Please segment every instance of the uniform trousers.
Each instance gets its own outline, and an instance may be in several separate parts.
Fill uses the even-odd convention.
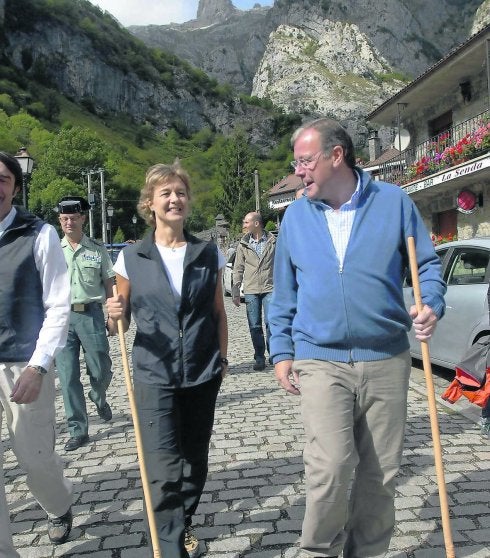
[[[71,437],[83,436],[88,434],[88,418],[83,386],[81,381],[80,360],[80,348],[82,347],[91,387],[88,395],[98,408],[102,408],[106,402],[106,392],[112,378],[112,364],[109,354],[109,346],[106,333],[104,316],[101,304],[92,302],[84,312],[71,311],[68,335],[66,344],[56,358],[56,364],[61,386],[69,433]]]
[[[135,399],[140,423],[142,442],[150,488],[153,509],[159,537],[161,554],[166,558],[189,558],[184,546],[184,529],[192,524],[192,517],[198,506],[207,477],[209,445],[213,426],[216,401],[221,382],[221,375],[212,380],[192,387],[180,388],[171,388],[134,382]]]
[[[306,508],[302,532],[301,546],[308,554],[319,557],[339,556],[343,550],[343,558],[382,557],[388,549],[395,523],[394,497],[395,493],[395,479],[401,463],[407,408],[407,398],[411,361],[408,351],[389,359],[370,362],[343,363],[312,360],[295,361],[293,367],[300,374],[301,408],[306,437],[304,456],[306,480]]]
[[[53,370],[49,371],[43,378],[41,390],[37,400],[28,404],[19,404],[9,401],[14,384],[28,363],[0,363],[0,429],[4,415],[9,433],[12,449],[20,466],[26,473],[26,483],[33,496],[50,517],[59,517],[66,513],[72,504],[72,484],[63,476],[63,463],[55,451],[55,387]],[[3,473],[0,477],[0,557],[5,558],[18,558],[19,554],[14,550],[10,528],[9,510],[6,498]],[[0,444],[0,461],[3,465],[3,455],[2,444]]]

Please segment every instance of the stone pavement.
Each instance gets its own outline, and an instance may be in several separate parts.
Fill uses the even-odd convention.
[[[297,399],[276,387],[271,367],[262,373],[252,371],[252,350],[243,306],[237,309],[226,299],[230,328],[230,374],[224,382],[218,402],[215,427],[210,454],[210,471],[204,494],[194,523],[207,558],[293,558],[300,556],[298,544],[304,507],[302,452],[303,436]],[[3,429],[6,488],[11,512],[15,543],[22,558],[69,557],[114,558],[137,558],[149,556],[145,531],[140,478],[117,338],[111,338],[115,377],[109,393],[115,416],[110,424],[99,420],[91,403],[90,445],[72,453],[63,452],[63,445],[67,438],[60,393],[57,399],[58,432],[57,447],[66,464],[66,473],[74,483],[74,527],[69,542],[54,548],[47,539],[45,515],[27,490],[24,475],[17,465]],[[440,404],[439,416],[452,528],[457,557],[490,558],[490,444],[480,436],[476,423],[478,410],[465,403],[451,407]],[[430,430],[422,373],[414,367],[409,394],[409,413],[403,466],[397,482],[397,523],[389,554],[389,558],[437,558],[445,556],[442,534]],[[436,393],[440,395],[450,376],[436,378]],[[126,339],[130,349],[132,336],[130,331]]]

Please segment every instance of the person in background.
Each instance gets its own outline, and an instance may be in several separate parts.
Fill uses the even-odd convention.
[[[301,396],[301,409],[306,438],[304,453],[306,488],[306,508],[302,531],[301,546],[308,555],[319,557],[363,558],[384,556],[389,546],[395,519],[394,505],[395,479],[402,457],[409,377],[411,366],[407,333],[413,324],[418,340],[428,340],[444,311],[445,285],[441,277],[441,265],[421,217],[412,201],[398,186],[371,180],[369,174],[356,167],[352,139],[335,120],[323,118],[305,124],[292,135],[295,174],[303,180],[306,194],[287,208],[278,237],[274,267],[274,290],[270,306],[271,350],[277,381],[289,393]],[[402,288],[408,261],[406,239],[411,234],[415,239],[424,307],[419,314],[414,305],[409,312],[405,309]]]
[[[124,331],[128,329],[132,312],[137,328],[132,352],[135,401],[141,426],[141,436],[151,494],[151,503],[157,527],[162,557],[186,558],[199,554],[199,543],[192,530],[192,519],[198,505],[207,477],[209,444],[213,426],[217,395],[228,366],[227,354],[228,334],[222,287],[222,271],[226,261],[215,244],[200,240],[185,231],[184,223],[190,209],[191,189],[188,175],[177,160],[173,165],[157,164],[148,170],[138,206],[139,213],[153,229],[140,243],[125,248],[118,257],[115,266],[119,295],[107,300],[109,334],[117,333],[117,320],[123,320]]]
[[[64,236],[61,243],[69,273],[71,288],[71,309],[69,331],[66,345],[56,358],[56,365],[60,381],[70,438],[63,448],[67,451],[74,451],[89,442],[88,427],[88,417],[83,385],[81,381],[80,358],[80,349],[82,347],[91,388],[87,395],[95,405],[99,416],[104,421],[111,421],[112,411],[105,395],[113,375],[102,304],[108,296],[112,296],[112,289],[114,282],[114,274],[108,252],[103,243],[87,237],[82,231],[86,218],[85,211],[89,209],[89,204],[84,198],[75,196],[63,197],[58,206],[59,219]]]
[[[54,448],[55,418],[55,378],[52,364],[54,357],[65,343],[68,328],[70,293],[66,267],[55,229],[30,213],[13,205],[13,200],[21,187],[23,178],[21,168],[15,157],[0,151],[0,277],[0,410],[0,428],[4,415],[15,457],[26,473],[26,482],[33,496],[48,515],[48,537],[53,544],[61,544],[67,540],[72,526],[72,483],[64,478],[63,465]],[[12,541],[9,512],[2,475],[0,479],[0,557],[5,558],[19,558]],[[0,446],[1,462],[4,455]]]
[[[256,212],[251,212],[245,216],[242,223],[244,235],[238,244],[233,271],[233,289],[232,296],[233,302],[238,308],[240,304],[240,288],[243,282],[243,290],[246,306],[248,323],[254,350],[254,370],[264,370],[266,366],[265,359],[265,350],[269,351],[269,345],[270,333],[268,319],[268,308],[273,288],[273,273],[275,246],[275,237],[269,232],[264,230],[262,216]],[[264,319],[266,333],[265,338],[262,323]]]

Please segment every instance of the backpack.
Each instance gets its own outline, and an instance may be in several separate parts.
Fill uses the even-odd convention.
[[[490,335],[486,335],[477,340],[469,349],[455,368],[456,372],[456,377],[443,394],[442,398],[452,404],[462,396],[467,397],[471,402],[484,408],[490,396]]]
[[[456,377],[442,396],[442,398],[452,404],[462,396],[467,397],[470,401],[481,407],[485,407],[490,397],[490,334],[479,338],[469,349],[463,357],[461,361],[456,367]],[[489,312],[489,324],[490,322],[490,283],[487,292],[487,305]]]

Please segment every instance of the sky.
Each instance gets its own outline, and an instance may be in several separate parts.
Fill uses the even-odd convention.
[[[143,0],[101,0],[89,0],[92,4],[97,5],[103,10],[111,13],[123,26],[136,25],[147,25],[152,24],[159,25],[171,23],[182,23],[195,18],[197,13],[198,0]],[[264,6],[271,6],[274,0],[232,0],[233,5],[238,8],[244,10],[252,8],[256,2]]]

